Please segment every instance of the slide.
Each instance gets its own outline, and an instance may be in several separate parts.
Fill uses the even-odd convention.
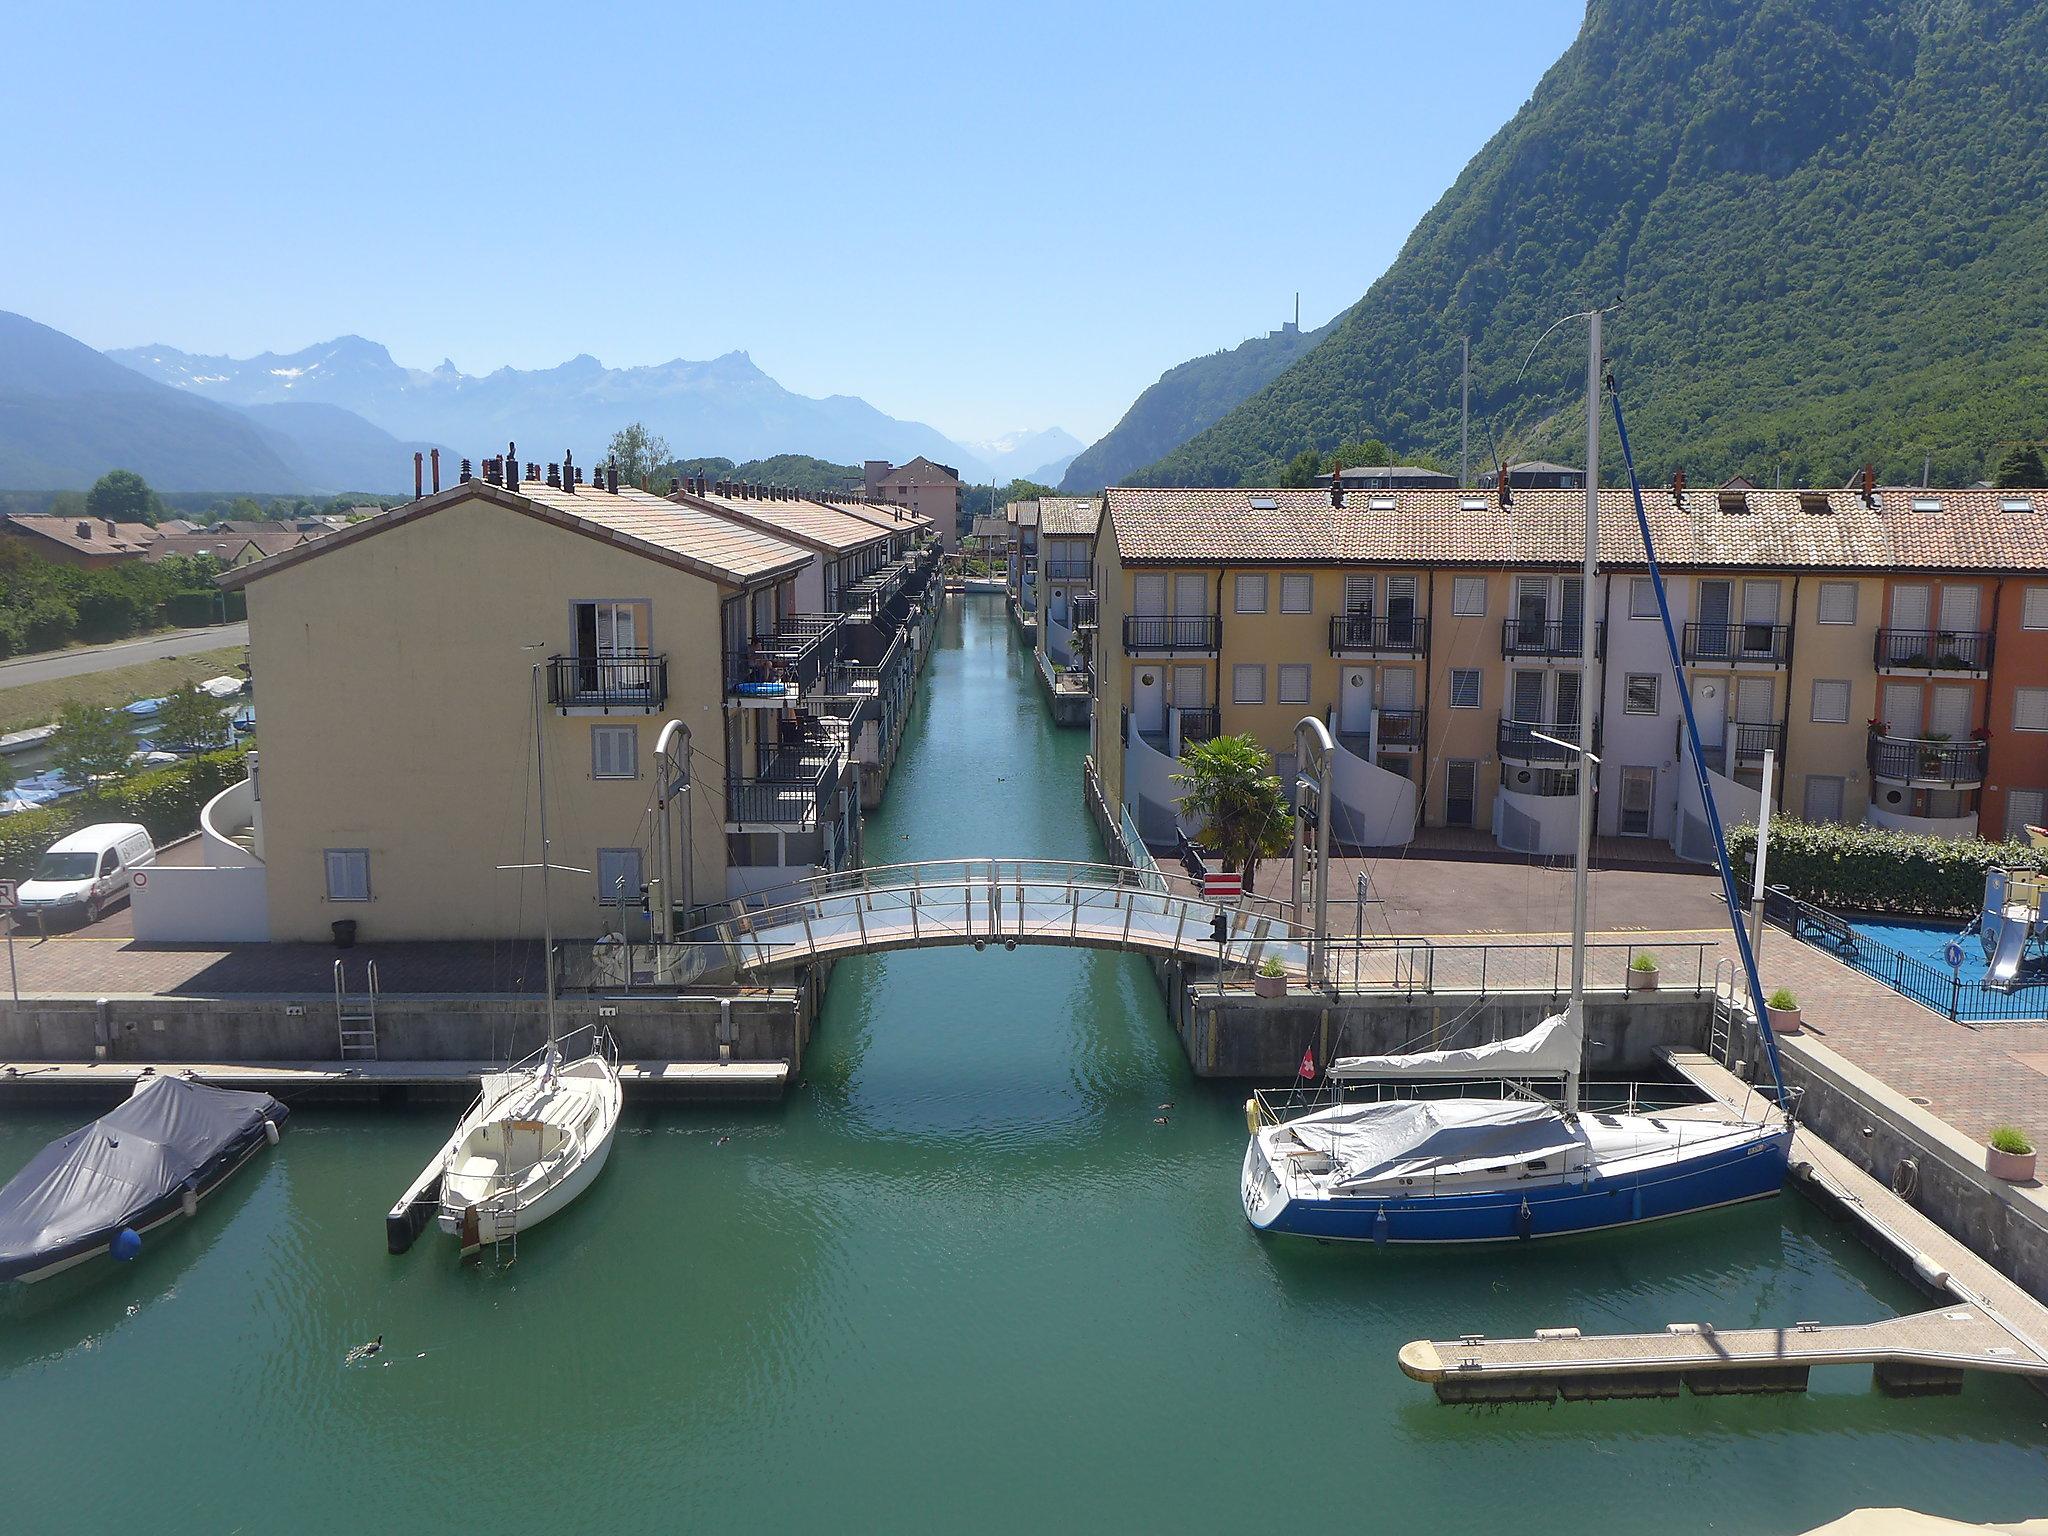
[[[1986,980],[1987,985],[2008,991],[2017,985],[2018,974],[2028,935],[2028,924],[2025,918],[2006,917],[1999,925],[1995,951],[1990,959]]]

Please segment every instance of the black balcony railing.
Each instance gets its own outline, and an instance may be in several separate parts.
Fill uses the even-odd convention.
[[[754,636],[741,650],[726,657],[727,691],[739,691],[743,685],[790,684],[800,686],[815,682],[836,657],[843,616],[835,615],[792,615],[782,620],[774,632]]]
[[[1097,626],[1098,605],[1096,596],[1093,592],[1076,596],[1072,603],[1073,627],[1077,630],[1094,630]]]
[[[1083,560],[1049,560],[1044,563],[1045,578],[1049,581],[1066,582],[1089,580],[1091,570],[1090,562]]]
[[[1737,721],[1732,724],[1728,750],[1728,761],[1731,768],[1760,767],[1767,751],[1775,753],[1781,765],[1783,760],[1783,727],[1777,723],[1754,723]]]
[[[551,656],[548,663],[549,705],[559,708],[592,708],[640,711],[662,708],[667,698],[667,655],[635,651],[601,656]]]
[[[1378,744],[1381,750],[1395,749],[1422,748],[1426,739],[1426,711],[1418,709],[1383,709],[1378,710]]]
[[[1330,648],[1332,655],[1388,655],[1421,656],[1427,645],[1428,619],[1411,615],[1386,616],[1359,613],[1334,615],[1330,621]]]
[[[1687,661],[1767,663],[1782,666],[1788,662],[1790,626],[1781,624],[1737,622],[1721,624],[1688,623],[1684,628],[1684,656]]]
[[[1973,786],[1983,782],[1988,744],[1974,740],[1958,742],[1938,739],[1895,737],[1872,731],[1869,737],[1868,762],[1873,778],[1892,782],[1930,784],[1952,787]]]
[[[1124,647],[1127,652],[1213,652],[1220,648],[1221,618],[1213,615],[1147,616],[1134,615],[1124,618]]]
[[[836,783],[840,752],[835,745],[814,742],[780,750],[771,755],[755,776],[728,781],[728,822],[800,826],[817,818]]]
[[[1182,744],[1212,740],[1220,733],[1219,712],[1215,708],[1201,707],[1197,708],[1181,708],[1177,710]]]
[[[1969,631],[1879,629],[1875,638],[1874,661],[1878,669],[1891,668],[1964,672],[1989,670],[1992,657],[1993,637],[1988,631]]]
[[[1504,760],[1530,764],[1570,764],[1576,762],[1580,727],[1578,722],[1526,722],[1503,718],[1499,723],[1497,742],[1498,755]],[[1601,734],[1600,721],[1594,721],[1594,752],[1599,753]],[[1538,733],[1554,740],[1537,740]]]
[[[1531,618],[1511,617],[1503,621],[1502,650],[1503,657],[1535,657],[1576,660],[1582,653],[1583,625],[1580,620],[1540,620]],[[1596,622],[1594,628],[1595,655],[1604,657],[1605,624]]]

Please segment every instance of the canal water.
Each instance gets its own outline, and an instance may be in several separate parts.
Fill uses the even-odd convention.
[[[1142,963],[1098,952],[905,952],[840,966],[802,1083],[775,1108],[630,1110],[607,1172],[575,1208],[523,1240],[510,1268],[461,1267],[437,1235],[399,1259],[383,1253],[381,1213],[445,1134],[451,1114],[308,1110],[246,1178],[128,1267],[0,1309],[0,1528],[11,1532],[481,1530],[1246,1530],[1290,1524],[1558,1533],[1802,1530],[1860,1504],[1906,1504],[1978,1520],[2048,1513],[2048,1401],[2014,1384],[1975,1378],[1959,1399],[1889,1402],[1862,1371],[1818,1372],[1808,1396],[1452,1410],[1397,1373],[1395,1351],[1409,1338],[1571,1323],[1588,1329],[1866,1319],[1923,1303],[1799,1197],[1621,1236],[1439,1255],[1294,1245],[1255,1237],[1237,1208],[1243,1091],[1191,1081]],[[1054,729],[997,599],[951,607],[885,807],[868,824],[869,861],[974,853],[1099,857],[1078,788],[1085,732]],[[0,1118],[0,1170],[9,1171],[76,1116],[40,1112]],[[380,1334],[382,1355],[351,1366],[349,1348]]]

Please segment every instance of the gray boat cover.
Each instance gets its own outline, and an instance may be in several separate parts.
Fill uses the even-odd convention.
[[[281,1120],[287,1111],[268,1093],[226,1090],[171,1077],[150,1077],[118,1109],[44,1147],[0,1192],[0,1276],[37,1268],[36,1259],[57,1256],[81,1243],[110,1236],[199,1174],[209,1162],[267,1118]]]

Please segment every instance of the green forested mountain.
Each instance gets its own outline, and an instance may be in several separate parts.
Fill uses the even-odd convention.
[[[1212,425],[1310,350],[1335,327],[1335,321],[1315,331],[1281,330],[1175,366],[1144,391],[1107,435],[1074,458],[1067,468],[1059,489],[1075,495],[1123,482],[1133,472]]]
[[[686,475],[702,474],[713,478],[787,487],[808,495],[858,493],[864,484],[862,466],[836,464],[802,454],[781,454],[736,464],[728,458],[714,456],[674,461],[664,474]]]
[[[2012,441],[2048,437],[2048,6],[2027,0],[1592,0],[1579,38],[1416,228],[1393,265],[1316,349],[1212,427],[1131,478],[1138,483],[1236,484],[1270,481],[1296,452],[1376,435],[1400,451],[1456,455],[1460,333],[1473,335],[1475,452],[1578,458],[1584,331],[1562,327],[1515,379],[1532,344],[1559,315],[1621,298],[1607,335],[1642,469],[1660,478],[1682,463],[1696,483],[1742,473],[1762,482],[1840,483],[1867,458],[1885,479],[1917,480],[1929,455],[1937,482],[1979,479]]]

